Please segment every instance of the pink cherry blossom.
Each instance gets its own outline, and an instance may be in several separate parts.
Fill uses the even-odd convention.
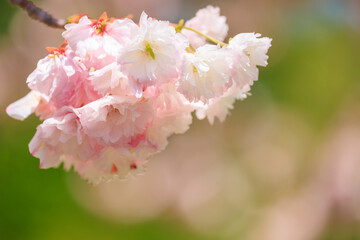
[[[104,179],[110,179],[119,176],[125,176],[134,166],[138,167],[143,162],[135,158],[137,157],[128,151],[98,144],[96,140],[90,137],[85,134],[81,125],[80,120],[71,108],[64,108],[59,111],[55,117],[49,118],[42,123],[38,128],[36,134],[29,144],[29,148],[32,155],[40,158],[40,168],[58,167],[62,162],[67,169],[74,167],[76,171],[91,182],[96,183]]]
[[[108,93],[119,95],[131,95],[129,86],[128,82],[128,78],[121,70],[120,66],[115,62],[100,69],[89,72],[89,80],[95,91],[102,95],[106,95]]]
[[[185,26],[195,29],[216,39],[220,41],[224,40],[228,32],[228,26],[226,23],[226,16],[220,16],[220,10],[218,7],[208,6],[205,8],[201,9],[197,12],[195,17],[189,20],[185,24]],[[188,38],[193,47],[198,48],[206,43],[206,38],[194,32],[186,30],[183,30],[183,34]]]
[[[186,133],[192,121],[192,111],[200,119],[207,118],[212,125],[217,117],[222,122],[233,107],[234,100],[247,98],[254,82],[258,77],[258,66],[267,66],[267,53],[271,40],[252,33],[238,34],[227,43],[222,42],[226,36],[228,29],[225,17],[219,15],[219,8],[209,6],[197,12],[196,17],[187,22],[180,21],[178,25],[150,18],[143,12],[138,25],[128,18],[120,19],[108,18],[105,12],[98,20],[81,15],[75,22],[66,25],[63,35],[65,42],[58,48],[46,48],[50,53],[38,62],[36,69],[28,76],[27,83],[31,91],[24,97],[9,105],[6,111],[13,118],[23,120],[33,113],[39,116],[44,122],[38,126],[36,133],[29,145],[31,154],[40,159],[40,168],[58,167],[62,163],[65,169],[73,168],[82,177],[93,183],[124,177],[139,172],[151,156],[165,149],[170,135]]]
[[[74,55],[71,49],[67,48],[68,49],[60,49],[49,55],[39,61],[36,69],[28,77],[27,81],[29,88],[42,94],[48,97],[49,101],[57,108],[61,108],[63,106],[72,106],[77,107],[83,104],[83,97],[76,93],[82,83],[81,82],[81,70],[76,65],[73,60]]]
[[[84,64],[88,69],[93,68],[98,69],[112,63],[116,60],[116,55],[118,55],[124,45],[129,42],[137,30],[137,25],[132,20],[128,19],[121,20],[119,19],[109,23],[106,14],[103,14],[100,19],[91,21],[87,16],[83,16],[78,23],[72,23],[65,26],[66,31],[63,34],[63,36],[71,48],[75,51],[78,56],[77,60]]]
[[[192,121],[191,113],[194,109],[193,105],[188,102],[183,95],[176,91],[176,85],[169,83],[161,86],[160,93],[156,98],[153,103],[153,107],[155,110],[155,116],[153,120],[153,124],[149,127],[148,132],[148,138],[150,142],[151,142],[161,150],[165,148],[167,144],[167,138],[174,133],[181,134],[187,131]]]
[[[75,110],[80,120],[80,122],[86,134],[98,140],[99,144],[107,145],[122,146],[130,142],[133,137],[144,132],[149,124],[151,123],[153,112],[149,101],[135,98],[125,98],[117,96],[106,96],[84,106],[81,108]]]
[[[49,118],[45,120],[42,124],[38,126],[37,131],[35,135],[29,144],[29,148],[32,155],[38,157],[40,160],[40,168],[45,168],[56,167],[60,164],[63,157],[67,155],[76,154],[78,147],[79,143],[82,141],[82,137],[80,133],[81,125],[80,125],[76,115],[72,111],[68,111],[67,107],[66,107],[56,114],[59,116]]]

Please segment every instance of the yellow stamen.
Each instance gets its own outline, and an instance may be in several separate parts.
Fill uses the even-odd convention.
[[[186,47],[186,51],[189,53],[195,54],[195,49],[192,49],[188,47],[187,49]]]
[[[155,55],[152,48],[151,47],[150,43],[146,41],[145,42],[145,51],[149,53],[153,60],[155,60]]]

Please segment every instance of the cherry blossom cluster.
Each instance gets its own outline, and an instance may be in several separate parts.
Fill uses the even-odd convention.
[[[153,19],[142,13],[138,24],[129,18],[117,19],[108,17],[104,13],[98,20],[92,19],[85,15],[77,15],[70,19],[62,35],[66,41],[58,48],[47,48],[49,54],[38,62],[37,67],[27,78],[27,83],[31,91],[24,97],[7,107],[7,113],[15,119],[23,120],[34,112],[44,122],[38,126],[36,133],[29,145],[31,154],[40,159],[40,168],[58,167],[62,162],[66,169],[74,168],[82,177],[94,183],[128,175],[138,171],[151,155],[163,150],[167,146],[169,136],[186,132],[192,121],[192,111],[200,119],[207,118],[212,125],[215,118],[223,121],[236,100],[246,97],[254,81],[258,79],[258,66],[266,66],[271,39],[267,38],[260,38],[260,34],[248,33],[239,34],[230,39],[227,43],[223,42],[229,29],[225,17],[219,15],[219,8],[210,6],[198,11],[195,17],[186,22],[182,20],[177,24]]]

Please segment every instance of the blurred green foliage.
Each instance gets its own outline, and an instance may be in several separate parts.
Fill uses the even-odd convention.
[[[0,169],[0,240],[7,240],[43,240],[83,239],[92,240],[100,239],[157,240],[210,239],[201,237],[170,219],[160,219],[135,225],[117,224],[103,219],[93,215],[77,204],[69,193],[67,175],[76,173],[66,172],[62,168],[42,170],[38,168],[39,160],[31,156],[28,151],[28,144],[32,137],[39,122],[34,115],[24,122],[9,120],[0,120],[0,150],[1,154]]]
[[[11,19],[17,9],[16,7],[10,5],[8,0],[1,0],[0,3],[0,38],[8,33]]]
[[[273,47],[268,55],[273,56],[278,52],[284,52],[283,48],[285,48],[285,54],[280,61],[272,65],[271,60],[268,68],[261,72],[261,79],[268,88],[275,99],[281,104],[301,112],[303,116],[318,128],[325,126],[328,122],[339,109],[346,97],[357,85],[359,81],[360,71],[358,59],[360,55],[359,37],[351,28],[330,19],[322,18],[315,12],[312,14],[304,13],[289,20],[288,26],[283,33],[278,36],[274,36],[273,43]],[[289,41],[284,47],[281,37],[283,37]]]

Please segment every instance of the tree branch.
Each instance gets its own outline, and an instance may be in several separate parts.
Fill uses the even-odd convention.
[[[63,30],[65,23],[66,25],[66,20],[64,19],[57,19],[53,17],[48,13],[34,5],[31,1],[23,0],[10,0],[10,2],[14,5],[18,6],[25,10],[31,18],[39,21],[51,27],[56,28],[62,28]]]

